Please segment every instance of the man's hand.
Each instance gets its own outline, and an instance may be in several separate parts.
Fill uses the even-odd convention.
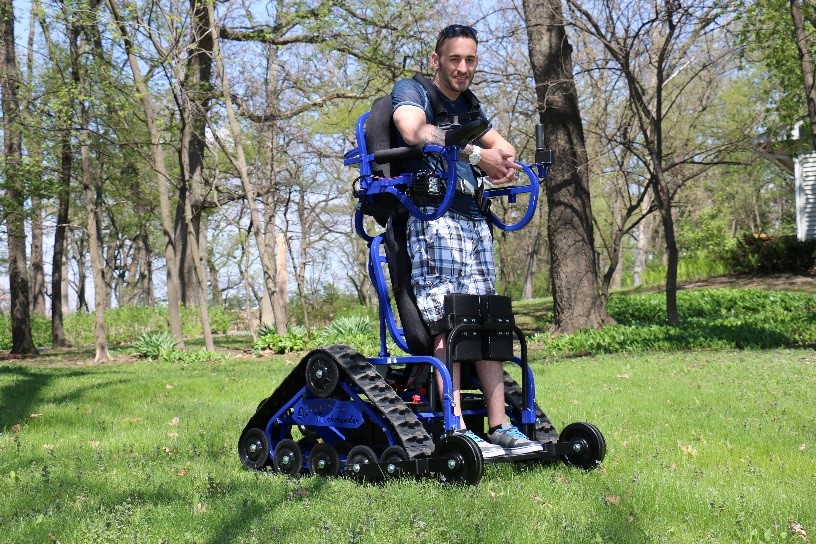
[[[504,149],[481,149],[481,160],[478,165],[487,175],[487,180],[495,186],[505,185],[516,180],[521,167],[516,163],[514,154]]]

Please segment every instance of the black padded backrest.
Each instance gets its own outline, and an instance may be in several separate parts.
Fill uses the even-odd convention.
[[[372,104],[369,115],[365,124],[365,136],[367,153],[372,154],[376,152],[397,147],[397,130],[392,119],[392,100],[390,94],[377,98]],[[380,226],[385,226],[389,216],[402,206],[398,199],[390,194],[380,194],[360,202],[364,214],[372,216]],[[399,162],[380,164],[372,161],[371,170],[374,176],[386,178],[398,176],[404,171]]]
[[[392,119],[392,100],[389,94],[375,99],[371,107],[369,116],[365,124],[365,135],[367,151],[371,154],[386,149],[390,149],[398,146],[397,139],[397,130]],[[403,172],[398,163],[384,164],[372,163],[372,172],[376,175],[382,177],[394,177]]]
[[[388,265],[395,301],[409,351],[413,355],[433,355],[433,339],[425,322],[420,314],[410,280],[411,270],[411,263],[407,248],[407,218],[402,214],[392,214],[387,223],[384,238]]]

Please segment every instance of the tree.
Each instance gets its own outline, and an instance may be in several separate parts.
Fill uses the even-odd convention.
[[[772,127],[776,124],[792,125],[807,114],[810,119],[811,135],[816,131],[816,89],[814,85],[814,65],[813,56],[816,51],[816,41],[812,37],[816,31],[816,6],[811,2],[803,2],[799,0],[754,0],[742,2],[742,26],[739,33],[741,49],[748,61],[761,65],[765,73],[775,82],[766,98],[772,106],[778,119],[768,120]]]
[[[682,5],[670,1],[663,4],[649,4],[634,0],[623,3],[601,0],[586,4],[568,0],[573,24],[582,32],[596,39],[606,53],[607,68],[618,72],[623,79],[634,122],[627,140],[635,144],[636,155],[646,171],[646,190],[651,190],[662,224],[667,256],[666,295],[667,322],[674,325],[678,324],[677,295],[677,271],[679,257],[673,211],[673,195],[682,183],[673,179],[676,170],[683,177],[681,165],[688,163],[710,166],[710,157],[699,158],[700,152],[695,149],[686,150],[687,155],[671,156],[664,131],[671,113],[692,81],[718,61],[719,50],[712,46],[713,34],[720,26],[722,18],[727,19],[723,3],[703,1]],[[688,70],[689,76],[679,77]]]
[[[2,53],[0,64],[0,89],[2,93],[3,131],[4,140],[3,170],[5,197],[3,203],[4,220],[7,226],[9,283],[11,304],[12,338],[11,354],[38,354],[31,331],[30,308],[29,304],[30,296],[26,259],[25,204],[26,196],[22,168],[22,138],[20,94],[21,77],[16,58],[13,0],[1,0],[0,5],[0,46]]]
[[[586,328],[599,328],[611,322],[604,300],[599,293],[585,144],[576,88],[573,78],[572,48],[566,36],[561,0],[524,0],[523,5],[527,28],[529,53],[535,81],[541,122],[545,127],[545,145],[554,151],[557,162],[551,169],[545,183],[548,208],[548,231],[555,319],[554,331],[567,333]]]
[[[811,141],[816,148],[816,72],[814,72],[814,62],[811,56],[808,37],[813,35],[816,30],[816,6],[812,3],[802,3],[798,0],[790,0],[790,11],[793,24],[794,36],[801,66],[803,84],[806,104],[810,120]],[[809,24],[805,22],[803,11],[807,11]]]
[[[99,215],[100,211],[97,202],[98,182],[92,171],[90,145],[90,105],[82,92],[88,83],[86,73],[82,65],[81,60],[87,41],[89,21],[74,18],[75,14],[71,13],[73,7],[62,3],[69,29],[68,43],[70,50],[72,80],[76,89],[80,91],[79,104],[79,117],[80,177],[85,199],[86,226],[94,287],[95,362],[107,362],[110,358],[107,345],[105,315],[108,286],[103,275],[102,247],[100,242]],[[96,10],[92,9],[88,12],[76,10],[81,14],[94,16]]]
[[[150,91],[147,86],[140,66],[135,54],[133,41],[115,0],[106,0],[107,5],[117,25],[122,38],[133,77],[145,115],[145,123],[150,136],[150,163],[156,176],[156,185],[158,189],[166,268],[168,307],[168,316],[170,331],[176,339],[180,348],[184,349],[184,339],[181,326],[180,307],[180,290],[179,273],[176,256],[176,247],[173,228],[168,183],[170,178],[166,165],[161,133],[157,123],[155,109]]]

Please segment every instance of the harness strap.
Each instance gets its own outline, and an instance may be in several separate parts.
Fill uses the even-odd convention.
[[[437,126],[447,121],[450,115],[444,105],[443,96],[441,92],[432,82],[420,73],[415,73],[412,79],[420,83],[427,93],[434,113],[435,123]],[[466,100],[470,107],[470,112],[459,117],[469,117],[479,113],[481,108],[480,102],[472,92],[468,89],[462,93],[462,97]]]

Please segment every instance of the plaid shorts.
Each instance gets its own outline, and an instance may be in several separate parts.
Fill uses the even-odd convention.
[[[411,217],[408,221],[408,252],[412,262],[411,281],[420,312],[433,333],[437,333],[438,322],[444,318],[443,308],[444,296],[452,293],[482,295],[494,294],[496,277],[490,228],[486,220],[473,220],[452,211],[433,221],[422,221]]]

